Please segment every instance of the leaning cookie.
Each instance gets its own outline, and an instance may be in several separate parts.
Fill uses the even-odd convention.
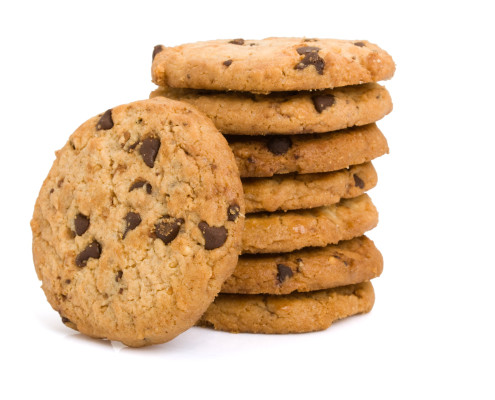
[[[225,140],[208,119],[189,105],[164,98],[132,103],[116,107],[87,121],[77,129],[60,151],[42,187],[36,203],[32,223],[34,264],[48,301],[61,316],[66,325],[89,336],[121,341],[130,346],[141,346],[168,341],[194,324],[218,293],[224,280],[231,274],[237,262],[243,227],[244,204],[241,184],[234,159]]]
[[[242,240],[242,253],[270,253],[289,252],[311,246],[324,246],[337,243],[342,240],[348,240],[362,235],[376,226],[378,222],[378,213],[367,193],[356,198],[346,199],[334,205],[305,210],[298,210],[283,212],[247,214]]]
[[[354,315],[371,311],[375,299],[373,287],[370,281],[358,284],[313,292],[295,293],[280,296],[276,295],[250,295],[220,294],[197,323],[200,326],[211,327],[217,330],[238,333],[242,332],[249,333],[281,334],[310,332],[327,329],[334,321]]]
[[[234,272],[222,286],[221,293],[246,294],[288,294],[294,292],[305,292],[325,289],[363,282],[378,277],[383,269],[383,257],[372,241],[365,236],[323,247],[314,247],[288,253],[244,255],[240,257]]]
[[[367,125],[323,134],[283,136],[227,136],[227,139],[236,159],[241,177],[270,177],[276,174],[284,174],[295,172],[303,174],[334,171],[370,161],[387,153],[389,149],[386,138],[374,123]]]
[[[246,205],[246,213],[265,211],[271,212],[281,210],[285,211],[291,210],[315,208],[334,204],[345,198],[351,198],[356,197],[373,188],[377,183],[377,175],[376,171],[371,163],[365,163],[337,171],[325,173],[275,175],[269,178],[246,178],[242,179]]]
[[[328,39],[289,38],[279,37],[260,40],[216,40],[186,44],[175,47],[156,46],[153,53],[152,78],[156,85],[183,88],[261,92],[323,89],[374,82],[391,78],[395,71],[395,65],[390,55],[379,47],[367,41],[359,41]]]
[[[392,103],[390,95],[384,87],[374,83],[310,92],[275,92],[268,95],[256,95],[244,92],[222,92],[162,87],[151,93],[150,98],[162,96],[187,102],[195,106],[211,118],[218,129],[224,133],[246,135],[315,133],[326,132],[343,129],[348,127],[365,125],[378,121],[392,110]]]

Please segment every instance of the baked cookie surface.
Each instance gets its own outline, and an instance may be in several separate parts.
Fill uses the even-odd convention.
[[[48,301],[61,316],[65,324],[89,336],[121,341],[130,346],[140,346],[168,341],[194,324],[218,293],[223,282],[234,270],[240,250],[244,208],[241,184],[234,159],[225,140],[209,120],[189,105],[164,98],[132,103],[116,107],[85,122],[73,133],[65,146],[60,150],[37,199],[32,221],[34,265]]]
[[[395,65],[390,55],[376,45],[365,41],[357,41],[329,39],[288,38],[276,37],[259,40],[216,40],[186,44],[175,47],[156,46],[153,53],[152,78],[156,85],[183,88],[261,92],[323,89],[374,82],[391,78],[395,71]]]
[[[246,213],[265,211],[270,212],[281,210],[285,211],[289,210],[306,209],[334,204],[345,198],[351,198],[356,197],[373,188],[377,183],[377,175],[376,171],[371,163],[365,163],[337,171],[324,173],[275,175],[269,178],[246,178],[242,179],[246,206]]]
[[[295,172],[303,174],[334,171],[370,161],[389,152],[387,140],[375,124],[361,126],[328,133],[285,136],[278,135],[266,136],[226,136],[236,160],[241,177],[270,177],[276,174],[285,174]]]
[[[242,241],[242,253],[270,253],[289,252],[311,246],[324,246],[337,243],[342,240],[348,240],[362,235],[367,231],[372,229],[378,224],[378,213],[367,193],[351,199],[345,199],[334,205],[305,210],[299,210],[283,212],[247,214]]]
[[[162,96],[187,102],[193,105],[212,119],[217,128],[222,132],[228,134],[258,135],[263,134],[285,134],[318,133],[344,129],[348,127],[365,125],[378,121],[392,110],[392,101],[389,93],[384,87],[377,84],[373,83],[310,92],[275,92],[268,95],[256,95],[244,92],[221,92],[163,87],[158,89],[151,93],[150,97]]]
[[[375,298],[373,287],[369,281],[358,284],[318,291],[301,293],[294,293],[287,295],[250,295],[220,294],[197,323],[201,326],[212,327],[217,330],[236,332],[276,334],[312,332],[327,329],[334,321],[354,315],[371,311]]]
[[[234,272],[222,286],[221,293],[246,294],[273,294],[280,295],[295,292],[307,292],[354,284],[370,280],[380,275],[383,269],[383,257],[372,241],[365,236],[319,248],[308,248],[289,253],[258,255],[244,255],[240,257]]]

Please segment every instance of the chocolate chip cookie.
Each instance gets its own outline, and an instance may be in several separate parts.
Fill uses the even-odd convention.
[[[241,184],[233,156],[224,138],[207,118],[187,104],[160,98],[115,107],[85,122],[73,133],[65,146],[60,150],[37,199],[32,221],[34,265],[47,299],[66,325],[90,336],[120,341],[130,346],[141,346],[168,341],[194,324],[219,292],[222,284],[235,268],[240,249],[244,218],[244,204]]]
[[[337,171],[325,173],[275,175],[270,178],[246,178],[242,179],[246,206],[246,213],[265,211],[271,212],[281,210],[285,211],[292,210],[314,208],[334,204],[345,198],[357,197],[377,185],[377,175],[376,171],[371,163],[365,163]]]
[[[373,287],[370,282],[362,283],[324,290],[278,296],[274,295],[250,295],[220,294],[197,323],[201,326],[211,327],[217,330],[237,332],[275,334],[298,333],[317,331],[327,329],[334,321],[354,315],[371,311],[375,299]]]
[[[283,136],[279,135],[267,136],[227,136],[229,144],[235,156],[241,177],[270,177],[276,174],[285,174],[293,172],[297,172],[302,174],[335,171],[366,162],[388,153],[388,147],[387,140],[375,124],[366,125],[323,134]]]
[[[289,252],[311,246],[324,246],[363,235],[367,231],[372,229],[378,224],[378,213],[367,193],[356,198],[346,199],[334,205],[305,210],[299,210],[283,212],[248,214],[245,223],[245,228],[242,240],[242,253],[268,253]]]
[[[376,45],[364,40],[347,40],[296,38],[283,38],[279,37],[260,40],[216,40],[186,44],[175,47],[156,46],[153,52],[152,79],[159,86],[182,88],[262,92],[323,89],[374,82],[391,78],[395,71],[395,65],[390,55]]]
[[[268,95],[256,95],[245,92],[220,92],[188,89],[166,88],[162,87],[151,93],[150,97],[162,96],[187,102],[195,106],[212,119],[218,129],[225,134],[233,134],[248,135],[317,133],[338,130],[357,125],[361,126],[375,122],[382,118],[392,110],[392,103],[389,93],[384,87],[374,83],[309,92],[275,92]]]
[[[289,253],[271,254],[242,255],[239,260],[234,272],[222,286],[221,293],[248,294],[288,294],[295,291],[300,292],[305,292],[331,288],[363,282],[379,276],[383,269],[383,259],[381,254],[370,239],[364,236],[347,241],[342,241],[335,245],[307,248]]]

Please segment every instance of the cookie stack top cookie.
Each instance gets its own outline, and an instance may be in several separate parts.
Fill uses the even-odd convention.
[[[247,40],[241,39],[205,41],[173,47],[156,46],[153,53],[152,76],[155,83],[161,86],[180,88],[245,91],[263,93],[283,91],[323,89],[374,82],[389,79],[394,75],[395,65],[390,55],[377,46],[367,41],[353,41],[330,39],[290,38],[268,38],[261,40]]]

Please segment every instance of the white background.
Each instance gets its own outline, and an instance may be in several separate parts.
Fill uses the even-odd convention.
[[[1,191],[0,223],[1,399],[126,398],[301,398],[494,398],[495,354],[494,246],[495,126],[495,27],[489,1],[442,2],[324,1],[236,1],[162,2],[101,2],[4,1],[0,7]],[[155,44],[175,45],[198,40],[241,37],[255,39],[271,36],[295,36],[367,39],[380,45],[393,56],[398,67],[394,79],[386,84],[394,100],[394,112],[378,124],[389,140],[391,154],[376,161],[380,185],[370,193],[380,212],[380,224],[370,235],[385,255],[385,274],[375,281],[377,301],[371,314],[340,321],[327,331],[313,334],[274,336],[231,334],[193,328],[169,343],[144,349],[129,349],[110,342],[88,339],[65,327],[45,299],[32,264],[30,220],[37,193],[54,159],[54,150],[61,148],[71,133],[86,119],[116,105],[147,97],[153,87],[150,77],[151,52]]]

